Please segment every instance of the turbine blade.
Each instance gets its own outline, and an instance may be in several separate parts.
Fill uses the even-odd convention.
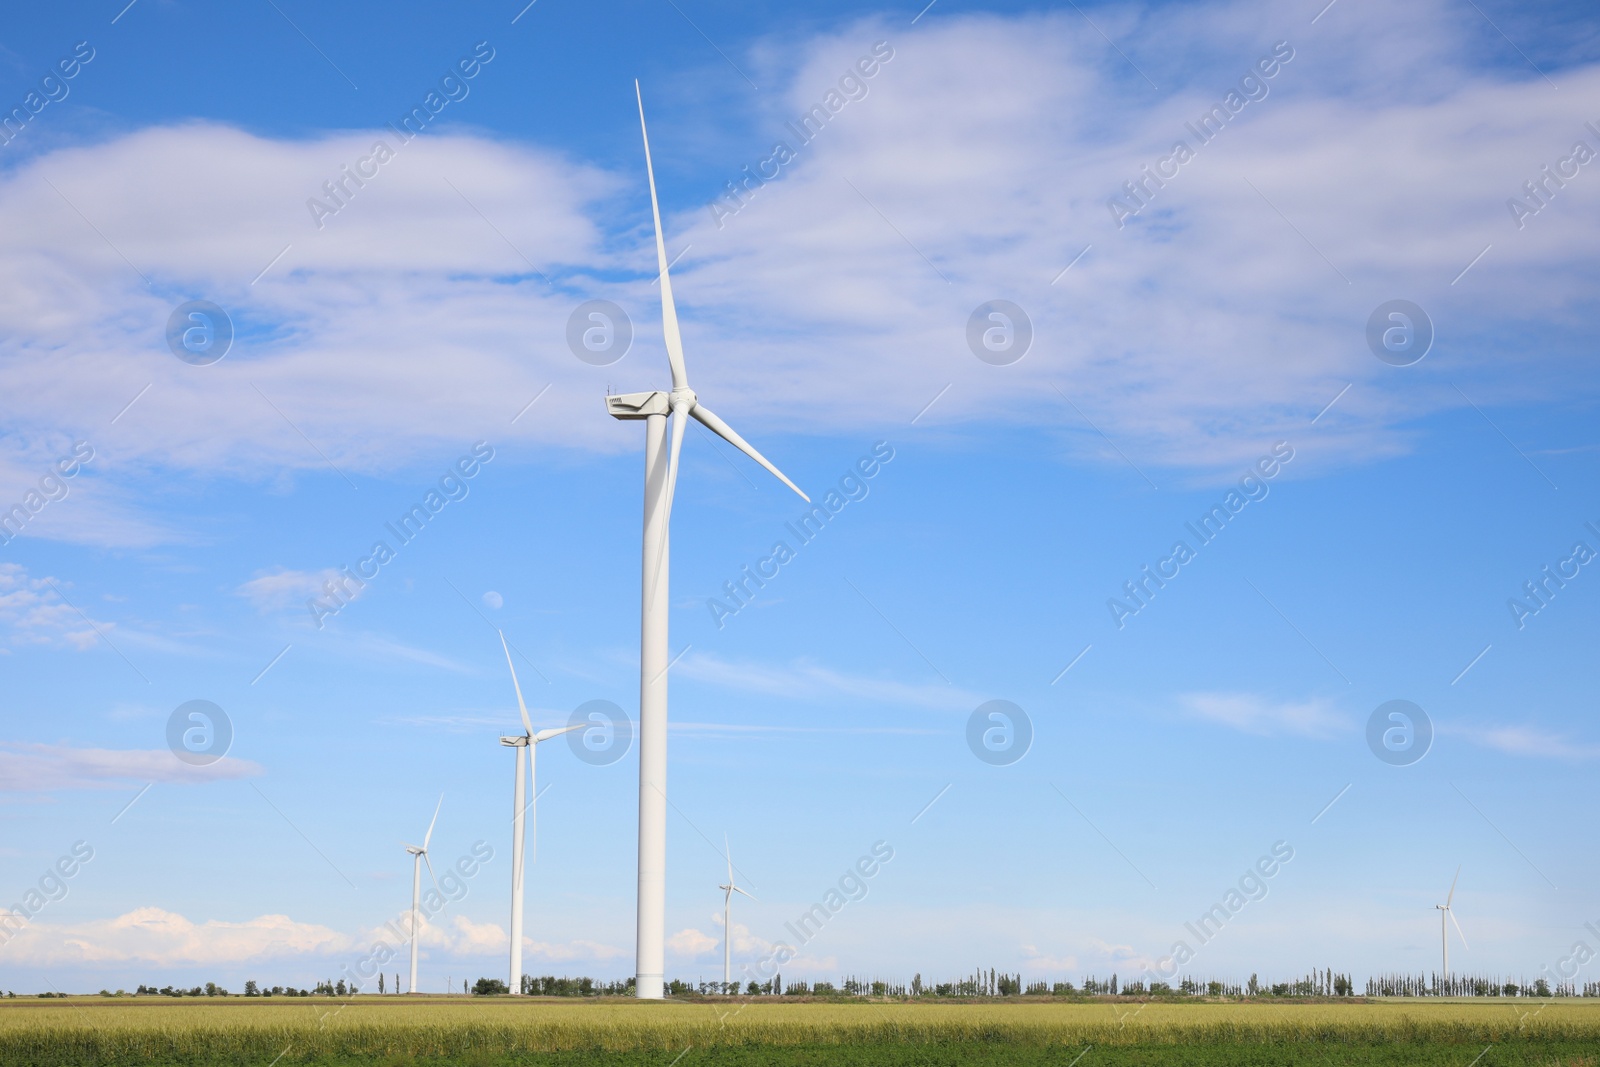
[[[1453,911],[1447,909],[1446,913],[1449,917],[1451,922],[1455,927],[1464,947],[1470,949],[1460,926],[1454,915]]]
[[[688,412],[698,421],[755,461],[809,503],[810,499],[805,493],[720,418],[702,404],[698,403]]]
[[[671,287],[655,183],[642,102],[642,93],[636,79],[636,89],[650,190],[661,291],[664,337],[669,359],[673,389],[687,387],[687,382],[680,332]]]
[[[559,728],[552,728],[540,731],[532,737],[536,744],[587,725],[586,723],[579,723]]]
[[[511,674],[518,701],[520,714],[527,733],[532,734],[533,732],[530,719],[520,689],[520,684],[517,678],[507,642],[502,631],[497,631],[501,639]]]
[[[669,454],[669,464],[665,497],[665,516],[662,522],[658,542],[657,569],[651,580],[652,590],[658,587],[661,563],[665,556],[663,550],[669,537],[672,504],[675,493],[675,486],[679,465],[679,459],[686,427],[684,416],[685,406],[674,406],[673,411],[674,417],[671,421],[671,434]],[[688,411],[693,411],[694,407],[689,407]]]
[[[1461,868],[1458,864],[1458,869],[1452,882],[1445,906],[1446,910],[1449,908],[1453,899],[1453,894],[1459,878]]]
[[[528,794],[529,798],[526,810],[528,814],[532,840],[527,855],[535,862],[537,861],[537,848],[538,834],[537,807],[538,793],[536,789],[536,747],[530,744],[528,753],[529,785]]]
[[[731,888],[734,885],[733,868],[731,861],[731,851],[726,833],[725,834],[725,856],[727,860],[728,874],[728,883]]]
[[[431,866],[431,861],[424,851],[421,857],[426,865],[431,878],[442,899],[446,899],[443,891]]]
[[[439,801],[424,840],[423,851],[426,852],[431,841],[431,837],[442,803],[443,795],[442,793]]]
[[[682,445],[686,429],[686,422],[683,416],[694,411],[693,405],[674,406],[673,413],[676,417],[672,420],[666,494],[666,504],[667,522],[663,523],[663,532],[670,523],[671,510],[674,497]]]
[[[733,891],[741,894],[754,901],[760,902],[753,895],[742,888],[734,885]]]

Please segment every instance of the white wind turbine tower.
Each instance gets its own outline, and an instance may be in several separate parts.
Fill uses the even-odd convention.
[[[418,955],[420,928],[420,873],[422,865],[426,863],[437,888],[437,881],[428,858],[428,847],[442,802],[442,793],[422,846],[406,845],[406,851],[414,857],[413,891],[410,948],[410,981],[408,992],[417,993],[418,969]]]
[[[730,849],[725,835],[725,851],[728,867],[728,882],[717,887],[725,891],[724,916],[724,968],[723,989],[726,994],[731,978],[731,896],[737,892],[753,900],[757,899],[735,883]]]
[[[657,249],[665,345],[668,353],[672,385],[670,393],[656,391],[607,396],[607,411],[617,419],[646,421],[646,456],[642,554],[640,721],[640,770],[636,960],[636,997],[655,1000],[663,997],[665,900],[666,778],[669,554],[668,533],[680,451],[689,416],[761,465],[809,503],[803,492],[717,415],[701,404],[688,382],[680,332],[672,293],[642,102],[636,82]],[[671,440],[667,446],[667,416],[672,415]]]
[[[502,746],[516,748],[516,761],[513,817],[512,892],[509,974],[508,990],[513,995],[520,995],[521,991],[525,853],[525,811],[532,807],[535,826],[535,843],[537,839],[537,793],[534,789],[536,774],[536,744],[577,728],[582,724],[534,732],[522,695],[507,643],[501,631],[500,636],[510,670],[525,731],[523,735],[503,736],[499,739]],[[527,787],[532,799],[526,797],[523,773],[525,762],[528,770]]]
[[[1441,930],[1443,961],[1443,978],[1449,978],[1448,931],[1446,920],[1455,927],[1464,947],[1469,947],[1451,908],[1454,890],[1460,874],[1459,866],[1444,904],[1435,906],[1441,913]]]

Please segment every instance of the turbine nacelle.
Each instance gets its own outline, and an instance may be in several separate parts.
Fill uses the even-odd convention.
[[[619,420],[645,419],[653,415],[667,415],[670,410],[670,399],[668,393],[659,391],[650,391],[606,396],[607,412]]]

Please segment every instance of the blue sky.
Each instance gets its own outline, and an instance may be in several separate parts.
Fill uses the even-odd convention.
[[[1593,711],[1597,568],[1580,562],[1542,606],[1523,587],[1600,544],[1592,296],[1600,168],[1573,147],[1600,148],[1595,19],[1580,8],[1424,3],[913,6],[640,3],[613,10],[571,5],[196,5],[143,1],[25,13],[0,41],[0,104],[12,109],[85,40],[93,52],[1,149],[0,507],[25,503],[60,460],[92,449],[0,550],[1,906],[18,903],[78,841],[94,850],[0,950],[0,988],[89,990],[148,982],[310,984],[348,968],[409,904],[407,855],[444,794],[432,855],[444,865],[484,840],[495,854],[423,937],[422,989],[505,970],[513,695],[494,629],[506,631],[538,726],[602,698],[636,716],[641,430],[605,416],[602,395],[667,383],[633,78],[643,86],[689,367],[702,398],[815,497],[876,449],[893,455],[809,545],[792,541],[800,501],[734,451],[691,431],[675,511],[668,908],[670,975],[719,977],[724,834],[755,901],[735,904],[735,963],[754,965],[878,841],[894,856],[784,969],[785,978],[956,976],[979,964],[1053,980],[1158,969],[1182,939],[1193,976],[1431,970],[1439,960],[1436,910],[1459,865],[1457,969],[1534,976],[1600,923],[1597,867],[1582,804],[1600,749]],[[637,753],[594,767],[557,741],[541,746],[538,856],[529,878],[526,971],[618,977],[632,974]],[[494,456],[358,596],[318,626],[306,606],[333,570],[353,564],[478,441]],[[224,708],[235,737],[225,760],[194,769],[167,750],[168,717],[195,698]],[[226,308],[237,335],[225,359],[196,367],[168,350],[167,318],[192,299]],[[592,367],[567,348],[568,317],[590,298],[621,305],[636,337],[618,363]],[[1373,710],[1397,698],[1422,707],[1436,735],[1421,761],[1391,766],[1365,740]],[[1396,367],[1368,347],[1368,317],[1392,299],[1420,304],[1436,335],[1421,360]],[[1034,736],[1021,760],[994,766],[967,747],[969,717],[996,698],[1022,707]],[[1022,358],[996,366],[968,347],[968,317],[991,299],[1020,305],[1034,334]],[[1186,930],[1279,841],[1294,855],[1202,946]],[[798,551],[752,602],[720,625],[707,602],[784,538]],[[473,51],[491,57],[413,141],[389,129]],[[1188,531],[1274,449],[1280,460],[1208,544]],[[790,129],[877,48],[879,62],[806,145]],[[742,206],[716,198],[781,140],[793,156]],[[1142,606],[1123,592],[1182,538],[1194,553]],[[341,205],[322,190],[382,140],[394,155]],[[1188,127],[1217,105],[1228,120],[1205,144]],[[1137,201],[1123,187],[1166,165]]]

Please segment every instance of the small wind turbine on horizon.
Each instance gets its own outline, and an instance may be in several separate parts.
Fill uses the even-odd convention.
[[[420,929],[420,873],[423,863],[427,864],[430,875],[438,888],[437,879],[431,867],[431,862],[428,858],[428,848],[442,803],[442,793],[421,846],[405,845],[406,851],[413,856],[414,864],[410,956],[410,976],[409,993],[417,993],[418,967],[418,953]]]
[[[731,898],[734,893],[739,893],[752,900],[757,900],[752,895],[735,883],[730,851],[725,834],[725,852],[728,868],[728,882],[718,887],[725,891],[724,914],[724,966],[723,989],[726,994],[731,981]]]
[[[809,497],[717,415],[703,405],[688,382],[680,331],[671,286],[641,94],[635,81],[652,207],[661,294],[664,336],[672,382],[671,392],[652,391],[606,396],[607,412],[619,420],[643,420],[646,424],[645,484],[643,517],[639,752],[640,766],[636,959],[636,997],[657,1000],[663,997],[665,928],[667,673],[670,666],[668,633],[669,529],[679,458],[688,418],[692,418],[759,464],[809,503]],[[668,415],[672,418],[670,446],[667,441]]]
[[[525,852],[525,811],[532,809],[537,843],[537,792],[533,789],[536,778],[536,744],[578,728],[580,724],[534,732],[523,698],[504,634],[499,632],[510,671],[525,731],[524,735],[502,736],[499,740],[502,746],[515,748],[516,756],[512,841],[512,900],[508,991],[513,995],[521,995]],[[523,773],[525,761],[528,769],[527,786],[532,798],[526,797]]]
[[[1469,948],[1463,933],[1452,911],[1453,896],[1461,869],[1459,865],[1444,904],[1434,906],[1441,912],[1441,931],[1443,962],[1443,978],[1449,978],[1448,927],[1445,921],[1455,926],[1464,948]]]

